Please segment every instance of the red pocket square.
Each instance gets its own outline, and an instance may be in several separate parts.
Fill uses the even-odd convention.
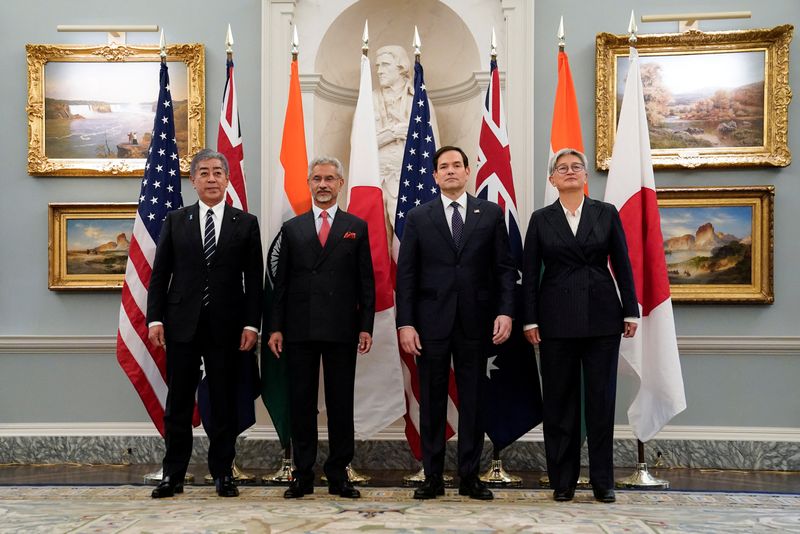
[[[357,237],[356,233],[354,232],[346,232],[343,237],[343,239],[356,239]]]

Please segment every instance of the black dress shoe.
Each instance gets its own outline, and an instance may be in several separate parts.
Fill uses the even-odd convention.
[[[428,475],[421,486],[414,491],[413,498],[416,499],[434,499],[438,496],[443,496],[445,492],[443,479],[441,475]]]
[[[593,489],[594,498],[598,501],[604,503],[612,503],[616,501],[614,489],[594,488]]]
[[[221,497],[239,497],[239,491],[231,476],[225,476],[215,480],[217,494]]]
[[[346,480],[340,484],[333,484],[329,486],[328,490],[330,495],[339,495],[340,497],[347,498],[356,499],[361,497],[360,491],[354,487],[352,483],[348,480]]]
[[[157,487],[152,490],[151,497],[155,499],[162,498],[172,497],[176,494],[183,493],[184,489],[183,484],[176,484],[171,482],[170,477],[164,477],[164,479],[159,483]]]
[[[284,498],[289,499],[300,498],[308,494],[313,494],[314,491],[313,484],[314,483],[302,484],[296,479],[291,482],[289,487],[285,490],[284,494]]]
[[[493,500],[493,493],[488,488],[485,483],[480,480],[477,476],[470,476],[462,479],[459,485],[459,495],[468,496],[473,499],[484,500]]]
[[[560,502],[564,502],[573,500],[575,493],[575,487],[571,487],[564,489],[555,489],[553,493],[553,497],[554,501]]]

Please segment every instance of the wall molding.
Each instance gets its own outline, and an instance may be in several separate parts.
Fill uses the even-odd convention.
[[[114,436],[160,436],[152,423],[140,422],[111,422],[107,423],[12,423],[0,424],[0,438],[19,437],[51,437],[58,436],[81,437]],[[800,442],[800,428],[788,427],[734,427],[712,426],[677,426],[667,425],[653,440],[690,441],[736,441],[759,442]],[[378,433],[368,441],[402,441],[406,440],[402,424],[394,424]],[[275,430],[271,426],[258,425],[243,433],[246,440],[278,440]],[[627,425],[615,425],[615,440],[635,440],[631,427]],[[518,440],[522,442],[539,442],[544,441],[540,426]],[[194,430],[194,435],[200,437],[206,435],[200,426]],[[320,439],[327,439],[327,430],[323,427],[319,429]]]
[[[800,355],[800,336],[678,336],[679,351],[682,356],[727,354],[732,355]],[[116,352],[116,335],[79,336],[78,335],[0,335],[0,354],[100,354],[105,355]]]

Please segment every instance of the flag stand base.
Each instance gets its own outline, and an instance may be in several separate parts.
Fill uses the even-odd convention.
[[[355,485],[363,484],[367,484],[371,480],[370,476],[360,474],[348,464],[345,469],[348,481]],[[324,474],[321,478],[322,482],[327,482],[327,478]]]
[[[584,476],[579,476],[576,487],[582,489],[588,489],[592,487],[588,477]],[[548,475],[543,475],[539,480],[540,487],[545,488],[551,488],[549,477]]]
[[[418,486],[422,484],[425,480],[424,469],[420,468],[418,472],[403,477],[403,486],[410,487]],[[443,481],[446,486],[451,486],[453,481],[453,477],[447,474],[443,474]]]
[[[628,477],[616,480],[615,485],[617,488],[640,489],[669,489],[669,481],[653,477],[649,472],[646,463],[637,463],[635,472]]]
[[[242,471],[234,462],[232,466],[232,475],[235,482],[239,485],[252,485],[256,483],[256,477],[249,473]],[[214,484],[214,479],[210,474],[206,474],[204,478],[204,482],[208,485]]]
[[[487,484],[495,486],[518,487],[522,487],[522,478],[518,476],[509,474],[503,467],[501,459],[493,459],[489,470],[484,474],[480,476],[480,480]]]
[[[157,471],[144,475],[144,484],[153,485],[158,485],[162,481],[163,477],[163,471],[160,467]],[[190,473],[186,473],[184,479],[184,484],[189,485],[194,484],[194,475]]]
[[[264,475],[262,478],[262,483],[274,485],[279,485],[290,484],[293,480],[293,475],[292,462],[291,458],[283,458],[281,467],[276,472],[271,475]]]

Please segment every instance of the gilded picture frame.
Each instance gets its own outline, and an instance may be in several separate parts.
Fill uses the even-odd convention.
[[[49,254],[48,287],[52,290],[113,290],[122,288],[137,207],[137,203],[49,203],[48,208],[48,225],[49,231],[48,250]]]
[[[671,294],[674,302],[697,303],[733,303],[770,304],[774,302],[773,281],[773,225],[774,185],[758,186],[700,187],[658,187],[657,194]]]
[[[154,118],[154,104],[158,97],[159,84],[160,50],[158,46],[106,45],[69,45],[27,44],[26,48],[28,75],[28,98],[26,107],[28,119],[28,174],[35,176],[142,176]],[[205,61],[203,44],[168,44],[167,54],[176,130],[182,173],[188,175],[191,158],[205,144]]]
[[[651,142],[653,168],[739,167],[758,166],[787,166],[792,162],[788,144],[788,109],[792,94],[789,84],[789,48],[794,26],[783,25],[768,29],[757,29],[706,33],[693,30],[684,33],[641,35],[634,44],[639,53]],[[598,169],[609,169],[625,78],[628,66],[630,44],[627,36],[601,33],[596,36],[596,165]]]

